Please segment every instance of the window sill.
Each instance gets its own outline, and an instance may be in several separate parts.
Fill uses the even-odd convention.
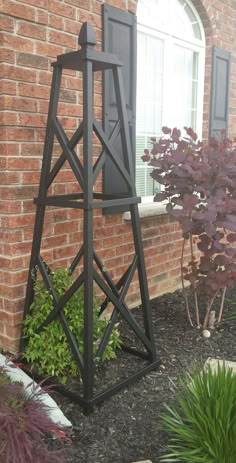
[[[138,205],[139,214],[139,218],[141,219],[149,217],[154,217],[167,214],[166,209],[166,204],[162,203],[159,203],[153,202],[151,203],[142,203]],[[131,221],[131,215],[129,211],[128,211],[123,214],[123,219],[127,221]]]

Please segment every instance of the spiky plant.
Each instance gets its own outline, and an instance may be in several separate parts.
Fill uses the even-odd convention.
[[[167,411],[161,416],[165,427],[169,435],[169,440],[166,453],[161,458],[162,462],[214,463],[236,463],[236,378],[232,370],[223,365],[218,364],[218,367],[214,372],[210,367],[185,378],[182,382],[182,389],[177,398],[177,407],[172,407],[166,406]]]
[[[49,450],[48,446],[50,434],[52,437],[52,431],[57,437],[61,431],[64,436],[66,431],[60,426],[53,423],[48,416],[48,407],[42,402],[39,390],[29,394],[24,388],[22,383],[18,382],[11,383],[5,373],[4,368],[0,366],[0,461],[6,463],[64,463],[63,449]]]

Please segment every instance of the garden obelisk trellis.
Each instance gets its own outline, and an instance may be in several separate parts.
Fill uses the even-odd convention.
[[[53,310],[39,328],[38,333],[58,316],[73,354],[77,361],[83,383],[83,390],[81,394],[71,393],[85,408],[89,408],[154,368],[158,364],[153,335],[146,275],[138,213],[138,204],[139,200],[136,196],[133,172],[132,160],[122,78],[121,64],[114,55],[97,51],[94,47],[96,43],[95,33],[90,23],[84,23],[79,36],[80,50],[58,56],[53,66],[53,75],[39,192],[35,201],[37,208],[25,308],[25,317],[34,298],[33,275],[35,267],[41,274],[45,284],[53,299]],[[126,379],[116,383],[102,392],[94,393],[94,374],[95,370],[93,348],[93,291],[94,281],[106,296],[101,308],[101,315],[110,301],[113,306],[113,311],[105,333],[96,352],[96,358],[102,357],[118,315],[122,317],[144,346],[145,352],[123,346],[128,352],[147,359],[146,365]],[[53,287],[48,269],[40,255],[41,244],[45,211],[47,206],[83,209],[83,243],[72,263],[70,270],[73,272],[83,259],[83,270],[63,296],[58,297]],[[93,217],[95,209],[111,206],[118,206],[126,204],[130,209],[135,251],[133,261],[117,283],[113,281],[94,248],[93,237]],[[83,78],[83,120],[69,141],[57,117],[57,108],[59,97],[61,78],[63,69],[82,71]],[[94,72],[108,70],[113,74],[119,119],[109,136],[105,133],[93,114],[93,92]],[[69,328],[63,309],[68,300],[82,284],[84,292],[84,334],[82,355]],[[128,187],[128,194],[124,196],[114,196],[94,192],[94,184],[106,161],[108,155],[118,168]],[[49,187],[67,160],[80,186],[82,193],[59,195],[49,195]],[[140,327],[125,302],[125,298],[136,269],[138,273],[143,313],[144,328]],[[113,143],[119,133],[121,136],[126,166],[117,158]],[[93,134],[99,138],[102,148],[101,152],[95,163],[93,163]],[[52,167],[53,138],[56,137],[63,151]],[[75,147],[81,139],[83,143],[83,161],[81,162],[75,151]]]

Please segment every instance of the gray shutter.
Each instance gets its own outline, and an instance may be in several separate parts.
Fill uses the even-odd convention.
[[[137,33],[136,16],[132,14],[111,6],[103,4],[103,50],[117,55],[119,59],[124,65],[122,68],[123,72],[126,101],[126,105],[130,130],[131,144],[132,151],[134,158],[134,167],[135,165],[135,135],[136,99],[136,80],[137,40]],[[103,122],[105,132],[110,135],[117,120],[117,111],[115,95],[111,71],[104,71],[103,100]],[[108,157],[103,170],[103,192],[109,194],[125,194],[127,191],[127,186],[113,162]],[[115,142],[115,147],[117,152],[124,163],[121,140],[119,135]],[[118,208],[106,208],[103,213],[110,213],[119,212],[127,210],[127,206],[122,206]]]
[[[227,133],[228,117],[229,95],[230,69],[230,53],[217,47],[213,47],[212,66],[212,75],[211,98],[211,107],[210,118],[209,135],[216,138],[220,138],[220,130],[225,129]]]

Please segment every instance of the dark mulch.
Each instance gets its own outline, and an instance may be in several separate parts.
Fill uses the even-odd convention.
[[[164,403],[173,404],[180,375],[187,370],[191,372],[196,367],[202,367],[208,357],[232,360],[236,361],[236,322],[225,321],[213,332],[210,338],[203,338],[199,330],[190,327],[187,321],[181,291],[159,297],[152,301],[152,310],[156,345],[161,364],[159,370],[153,371],[134,384],[94,408],[93,413],[87,416],[84,415],[80,406],[56,393],[55,398],[60,405],[63,411],[73,424],[73,433],[72,442],[66,449],[66,461],[76,463],[129,463],[140,460],[149,459],[156,463],[166,441],[166,436],[160,421],[160,414],[163,410]],[[109,362],[98,374],[100,384],[109,383],[119,377],[119,373],[122,368],[128,373],[138,366],[140,360],[132,356],[125,356],[121,353],[117,360]],[[122,327],[125,337],[130,337],[126,327]],[[140,319],[140,308],[134,311],[136,317]],[[226,303],[226,311],[233,307],[231,303]]]

